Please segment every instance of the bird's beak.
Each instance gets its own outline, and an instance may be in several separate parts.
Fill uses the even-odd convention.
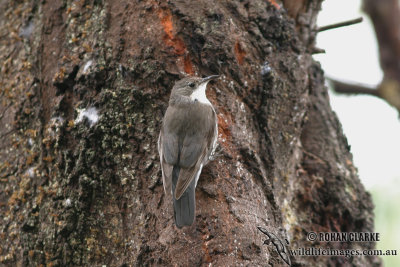
[[[212,75],[207,77],[206,77],[201,80],[201,83],[204,83],[209,81],[215,79],[219,78],[219,75]]]

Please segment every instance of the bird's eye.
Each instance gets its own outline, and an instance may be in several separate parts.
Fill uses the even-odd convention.
[[[192,82],[188,84],[192,89],[195,85],[196,84]]]

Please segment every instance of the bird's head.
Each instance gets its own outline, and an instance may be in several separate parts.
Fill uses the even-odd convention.
[[[180,80],[176,82],[172,90],[172,95],[179,96],[183,96],[190,97],[194,95],[200,95],[203,93],[205,94],[206,87],[208,82],[219,77],[218,75],[214,75],[203,78],[199,77],[187,77]]]

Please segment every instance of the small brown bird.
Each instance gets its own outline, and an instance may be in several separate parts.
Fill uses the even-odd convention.
[[[215,75],[204,78],[196,77],[188,77],[176,82],[172,90],[167,110],[164,117],[162,126],[159,137],[158,144],[162,173],[164,189],[166,194],[172,194],[174,210],[174,216],[177,227],[188,226],[193,223],[195,215],[195,189],[202,169],[208,162],[215,150],[218,136],[217,117],[213,107],[207,98],[205,93],[208,81],[220,77]]]

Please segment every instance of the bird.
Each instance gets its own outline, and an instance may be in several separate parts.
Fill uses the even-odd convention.
[[[210,160],[214,155],[217,144],[218,130],[218,121],[216,113],[212,105],[206,96],[206,90],[208,82],[219,77],[218,75],[212,75],[204,78],[192,76],[183,78],[175,83],[172,89],[169,101],[169,105],[166,111],[163,119],[158,141],[158,148],[160,159],[163,183],[165,194],[171,194],[173,202],[175,224],[179,228],[192,225],[195,217],[195,190],[202,169]]]

